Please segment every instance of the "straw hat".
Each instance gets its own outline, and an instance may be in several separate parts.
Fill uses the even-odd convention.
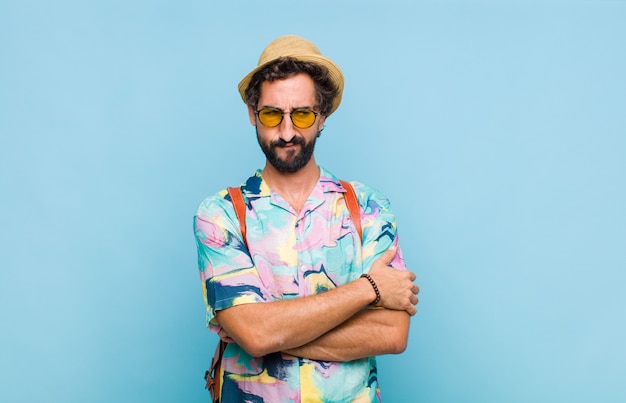
[[[312,62],[327,68],[331,78],[338,90],[337,95],[333,101],[332,107],[328,114],[329,116],[338,108],[341,101],[344,84],[343,74],[338,66],[331,60],[322,55],[318,48],[311,42],[303,38],[292,35],[288,35],[279,37],[270,43],[263,51],[259,59],[257,67],[242,79],[238,86],[239,92],[245,104],[245,92],[253,75],[259,70],[269,63],[281,57],[290,57],[301,61]]]

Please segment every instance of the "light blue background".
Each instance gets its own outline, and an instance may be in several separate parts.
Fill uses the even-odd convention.
[[[393,201],[407,261],[422,287],[420,312],[413,318],[409,346],[405,354],[380,358],[380,375],[385,402],[626,402],[626,274],[626,112],[626,1],[425,1],[213,2],[208,0],[60,1],[5,0],[0,3],[0,402],[171,402],[208,401],[202,378],[217,339],[205,329],[191,218],[199,201],[221,188],[238,183],[264,163],[236,89],[237,82],[254,66],[263,47],[278,35],[293,33],[311,39],[343,68],[346,78],[344,102],[328,122],[317,151],[318,162],[343,178],[363,181],[384,191]]]

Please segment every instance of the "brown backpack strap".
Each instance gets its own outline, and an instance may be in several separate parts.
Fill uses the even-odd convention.
[[[221,363],[226,345],[225,341],[220,340],[216,348],[210,368],[205,372],[206,388],[210,392],[213,402],[219,402],[221,398]],[[246,207],[240,187],[229,187],[228,190],[239,224],[244,243],[247,248],[246,229]]]
[[[353,187],[348,181],[340,180],[341,185],[343,186],[346,191],[345,196],[344,194],[346,204],[350,214],[351,219],[356,227],[359,237],[362,242],[362,229],[360,212],[360,208],[357,197],[355,191]]]
[[[242,234],[244,244],[245,244],[247,248],[246,227],[246,207],[242,192],[239,187],[230,187],[227,189],[229,194],[237,217],[239,222],[241,234]]]
[[[209,391],[213,402],[219,402],[221,395],[221,363],[225,348],[226,348],[226,344],[224,341],[220,340],[216,348],[212,361],[210,368],[205,373],[205,378],[206,384],[205,388]]]

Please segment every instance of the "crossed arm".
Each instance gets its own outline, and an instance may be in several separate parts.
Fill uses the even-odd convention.
[[[374,355],[403,352],[406,347],[410,316],[416,313],[418,286],[414,284],[415,274],[409,271],[399,271],[388,266],[395,255],[395,249],[390,249],[375,261],[369,273],[377,284],[382,298],[377,306],[384,309],[366,309],[375,298],[375,292],[368,281],[362,278],[327,292],[302,298],[265,303],[244,304],[218,311],[217,318],[222,327],[220,336],[223,340],[236,342],[252,356],[261,356],[280,351],[289,354],[323,361],[347,361]]]

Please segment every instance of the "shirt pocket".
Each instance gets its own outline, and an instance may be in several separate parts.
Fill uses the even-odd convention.
[[[324,260],[325,258],[326,268],[330,276],[335,277],[339,284],[343,284],[353,279],[353,270],[355,258],[355,254],[357,250],[355,240],[358,239],[352,223],[349,214],[344,214],[336,224],[331,226],[329,233],[329,238],[326,243]]]

